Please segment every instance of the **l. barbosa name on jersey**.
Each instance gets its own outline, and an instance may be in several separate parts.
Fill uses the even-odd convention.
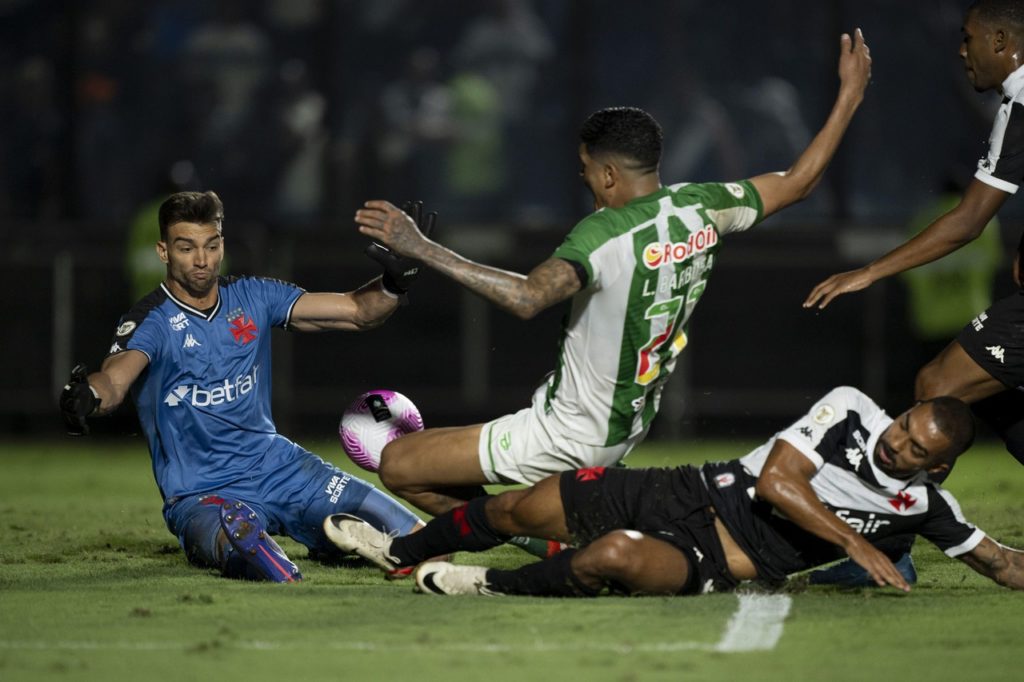
[[[699,279],[708,271],[712,269],[715,255],[709,253],[696,259],[694,263],[683,269],[672,273],[669,277],[648,279],[644,280],[642,295],[646,297],[654,296],[659,293],[667,294],[684,287]]]

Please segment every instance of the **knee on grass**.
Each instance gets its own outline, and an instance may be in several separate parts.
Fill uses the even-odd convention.
[[[630,592],[641,590],[644,574],[644,561],[637,551],[637,540],[632,531],[614,531],[603,536],[583,549],[573,557],[572,566],[573,572],[581,582],[595,589],[608,584],[620,585]]]

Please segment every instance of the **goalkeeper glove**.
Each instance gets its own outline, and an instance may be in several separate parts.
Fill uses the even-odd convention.
[[[384,268],[382,279],[382,284],[387,291],[398,296],[405,302],[405,296],[412,281],[418,276],[422,263],[417,259],[399,256],[383,245],[377,242],[373,242],[366,248],[365,253]],[[402,210],[411,217],[424,236],[429,238],[436,224],[437,212],[431,212],[424,215],[423,210],[423,203],[419,201],[403,203]]]
[[[89,427],[86,421],[86,417],[93,413],[102,401],[87,381],[87,367],[80,363],[73,368],[68,382],[62,390],[59,401],[60,410],[69,435],[89,435]]]

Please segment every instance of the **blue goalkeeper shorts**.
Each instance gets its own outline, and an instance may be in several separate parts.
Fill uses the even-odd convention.
[[[226,500],[243,501],[257,513],[262,524],[271,535],[285,535],[321,554],[336,554],[338,550],[324,535],[322,524],[327,516],[339,513],[353,514],[385,532],[397,531],[401,535],[408,534],[420,520],[397,501],[369,483],[347,473],[296,445],[297,457],[288,466],[260,479],[247,481],[240,490],[232,486],[176,499],[165,506],[164,515],[169,530],[176,535],[190,562],[203,567],[220,567],[221,551],[217,546],[220,529],[220,505]]]

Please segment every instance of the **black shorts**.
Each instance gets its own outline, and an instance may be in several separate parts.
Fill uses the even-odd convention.
[[[996,302],[963,328],[956,339],[971,358],[990,374],[1009,388],[1024,390],[1024,291],[1019,291]]]
[[[685,555],[691,567],[688,579],[678,594],[688,594],[731,590],[739,583],[729,572],[710,508],[711,502],[698,469],[686,466],[673,469],[633,469],[597,467],[564,472],[560,478],[560,491],[568,529],[578,545],[583,546],[614,530],[635,530],[673,545]]]

